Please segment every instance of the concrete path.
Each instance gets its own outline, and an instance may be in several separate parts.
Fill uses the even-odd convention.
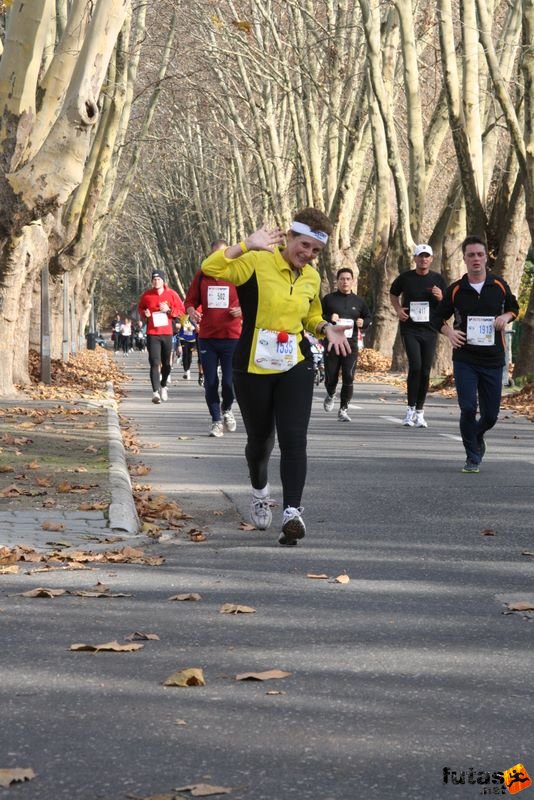
[[[192,513],[191,526],[205,531],[208,541],[192,544],[186,534],[152,547],[167,558],[164,566],[103,568],[92,573],[1,578],[0,623],[9,648],[3,653],[0,752],[7,753],[0,766],[32,766],[38,777],[16,789],[17,798],[47,800],[120,800],[127,797],[171,796],[178,787],[207,783],[231,789],[228,798],[246,800],[376,800],[469,798],[508,792],[494,773],[522,762],[533,775],[534,715],[531,692],[533,666],[532,629],[527,612],[506,614],[506,602],[534,600],[534,559],[521,553],[533,551],[534,426],[506,412],[488,438],[488,453],[480,475],[463,475],[456,402],[432,397],[427,404],[428,430],[401,427],[405,400],[389,385],[357,384],[349,425],[322,411],[323,390],[316,392],[309,439],[309,476],[304,500],[307,538],[295,549],[277,547],[280,509],[275,510],[276,525],[265,533],[238,530],[249,504],[242,425],[220,440],[207,437],[209,422],[200,387],[174,374],[169,403],[153,406],[144,354],[127,359],[133,380],[120,412],[136,422],[144,447],[140,459],[152,469],[145,481]],[[37,585],[84,586],[98,579],[133,597],[108,601],[75,599],[29,600],[14,594]],[[160,635],[136,654],[69,653],[70,643],[122,640],[136,630]],[[202,667],[207,686],[169,689],[161,684],[176,669]],[[236,674],[273,669],[289,672],[290,677],[263,682],[235,681]],[[256,614],[220,614],[224,602],[255,607]],[[173,594],[200,593],[198,602],[168,602]],[[275,498],[280,499],[277,458],[273,459],[271,478]],[[334,582],[345,574],[349,583]]]

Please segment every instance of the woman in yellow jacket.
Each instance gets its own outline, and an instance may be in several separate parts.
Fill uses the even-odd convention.
[[[247,433],[246,457],[252,486],[251,518],[257,529],[266,530],[272,523],[268,477],[268,463],[274,444],[276,430],[281,454],[280,469],[283,492],[283,509],[282,532],[279,538],[280,545],[295,545],[305,534],[301,503],[307,468],[306,446],[314,383],[313,357],[304,331],[327,338],[330,346],[343,356],[349,353],[350,347],[344,333],[345,326],[334,326],[323,319],[320,298],[320,276],[310,264],[326,245],[333,228],[328,218],[319,209],[307,208],[296,214],[286,235],[279,229],[260,228],[239,243],[211,254],[202,264],[202,271],[207,275],[236,284],[243,318],[243,330],[233,358],[233,375],[235,391]]]

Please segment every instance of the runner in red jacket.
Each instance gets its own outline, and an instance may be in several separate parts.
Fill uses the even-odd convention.
[[[172,319],[185,314],[184,305],[177,293],[166,285],[164,274],[161,270],[154,270],[152,274],[152,288],[144,292],[140,298],[138,307],[140,318],[146,320],[147,326],[147,346],[150,368],[150,378],[153,392],[152,403],[166,402],[168,398],[167,382],[171,369],[172,335]]]

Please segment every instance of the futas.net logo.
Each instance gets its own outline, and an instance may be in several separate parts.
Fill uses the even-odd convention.
[[[525,767],[519,763],[507,770],[490,772],[477,770],[470,768],[466,770],[454,770],[448,767],[443,767],[443,783],[453,786],[466,785],[478,786],[481,795],[492,796],[518,793],[532,785],[532,781]]]

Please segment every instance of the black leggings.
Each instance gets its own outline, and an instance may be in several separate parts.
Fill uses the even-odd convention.
[[[153,392],[159,391],[160,387],[165,387],[171,370],[172,335],[165,335],[149,334],[147,337],[147,346],[150,368],[150,376]]]
[[[191,341],[187,340],[181,340],[182,350],[182,366],[185,373],[190,370],[192,362],[193,352],[196,348],[196,340]]]
[[[438,335],[427,331],[419,333],[410,331],[409,333],[403,333],[402,337],[409,364],[407,383],[408,405],[414,407],[419,410],[423,409],[428,389],[431,369]]]
[[[324,357],[325,375],[325,387],[329,396],[335,396],[340,370],[342,377],[342,384],[340,396],[340,406],[346,409],[353,395],[353,390],[354,374],[356,369],[358,353],[357,346],[352,346],[350,355],[337,355],[333,346],[329,352],[325,351]]]
[[[307,467],[307,431],[311,412],[314,381],[313,363],[304,360],[287,372],[263,375],[239,372],[234,372],[234,388],[247,433],[247,442],[245,451],[252,487],[256,489],[263,489],[268,483],[268,463],[274,444],[276,428],[281,455],[280,464],[280,474],[283,491],[283,507],[299,507],[305,483]]]

